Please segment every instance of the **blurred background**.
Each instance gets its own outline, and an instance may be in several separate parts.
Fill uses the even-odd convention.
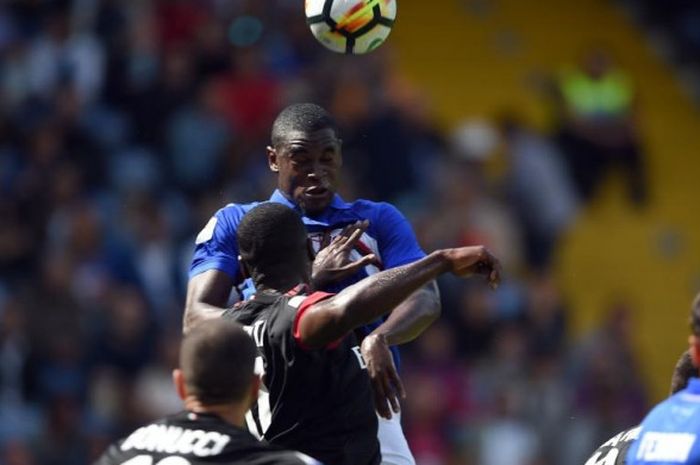
[[[180,409],[169,375],[177,360],[187,270],[196,234],[218,208],[229,202],[266,199],[276,183],[265,162],[264,149],[275,113],[290,102],[314,101],[332,111],[342,128],[345,160],[342,195],[394,202],[412,221],[424,249],[485,242],[503,261],[508,279],[495,294],[479,284],[443,279],[443,318],[404,350],[402,373],[408,396],[404,406],[404,428],[419,465],[530,465],[581,464],[601,441],[639,422],[649,407],[666,396],[674,363],[686,345],[688,309],[700,286],[700,112],[700,4],[670,0],[580,1],[461,0],[399,1],[397,22],[387,43],[367,57],[334,55],[317,44],[306,27],[301,0],[3,0],[0,7],[0,463],[10,465],[88,464],[113,440],[146,421]]]

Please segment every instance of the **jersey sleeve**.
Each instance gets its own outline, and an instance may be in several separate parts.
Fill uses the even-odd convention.
[[[388,269],[396,267],[413,262],[422,258],[426,255],[418,243],[417,239],[411,225],[408,221],[398,209],[389,203],[380,203],[375,217],[374,224],[376,228],[377,234],[378,247],[384,267]]]
[[[316,303],[332,296],[334,294],[323,292],[319,292],[317,291],[301,300],[295,315],[292,329],[292,333],[295,341],[301,348],[308,349],[308,347],[302,341],[299,327],[301,320],[308,309]],[[290,305],[292,305],[292,301],[290,299]],[[331,344],[330,347],[331,349],[334,344]]]
[[[220,210],[214,215],[196,237],[194,253],[189,272],[190,278],[209,270],[214,269],[225,272],[234,280],[239,280],[238,249],[236,234],[237,227],[243,214],[240,208],[232,206]]]
[[[600,446],[589,458],[584,465],[626,465],[626,456],[631,445],[637,438],[641,427],[637,426],[628,430],[623,431],[610,439]]]
[[[308,349],[301,340],[298,327],[303,315],[313,304],[333,295],[325,292],[315,292],[309,295],[298,295],[285,297],[286,301],[283,305],[277,306],[273,314],[268,321],[268,326],[267,330],[271,343],[281,350],[283,356],[287,362],[291,362],[294,357],[294,351],[296,347],[306,350]]]

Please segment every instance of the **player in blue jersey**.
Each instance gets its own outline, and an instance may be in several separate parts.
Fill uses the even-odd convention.
[[[677,464],[700,465],[700,378],[692,377],[687,387],[655,407],[642,422],[638,437],[627,453],[627,465],[652,465]],[[689,353],[695,367],[700,367],[700,293],[694,300],[691,312],[691,327],[692,333],[689,339]]]
[[[589,458],[584,465],[626,465],[627,452],[632,444],[637,440],[641,426],[637,424],[635,427],[622,431],[601,445]],[[671,382],[670,395],[673,395],[687,387],[690,379],[698,376],[698,370],[693,364],[689,351],[685,351],[681,356],[675,366]]]
[[[364,230],[352,257],[357,264],[343,268],[332,253],[317,258],[311,283],[314,289],[335,292],[376,272],[413,262],[425,256],[408,222],[393,205],[365,200],[345,201],[335,193],[342,160],[341,143],[336,125],[325,109],[313,104],[295,104],[283,110],[274,122],[267,154],[269,167],[277,176],[277,189],[268,200],[289,206],[301,214],[313,246],[317,253],[348,225],[360,222]],[[380,416],[378,434],[384,464],[411,465],[415,463],[400,426],[399,401],[404,392],[396,370],[399,360],[398,350],[393,346],[413,340],[440,315],[440,300],[436,284],[432,282],[414,293],[392,311],[389,316],[363,329],[361,349],[372,384],[377,412]],[[242,278],[238,264],[237,227],[244,214],[260,202],[247,204],[230,204],[219,210],[198,235],[190,272],[184,320],[184,331],[201,320],[217,317],[231,304],[229,300],[233,288],[241,284]]]

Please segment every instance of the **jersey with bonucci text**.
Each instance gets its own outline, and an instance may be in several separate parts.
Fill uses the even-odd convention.
[[[322,465],[320,462],[304,454],[287,450],[258,440],[248,432],[229,423],[214,415],[189,412],[183,412],[139,428],[127,437],[110,446],[94,465],[193,465],[210,464],[233,465]]]
[[[600,446],[590,457],[584,465],[626,465],[626,458],[628,450],[633,443],[638,437],[641,426],[636,427],[620,432]]]
[[[691,378],[686,389],[680,391],[656,406],[642,422],[638,440],[633,443],[627,454],[627,465],[700,465],[700,398],[700,378]]]
[[[300,208],[282,194],[279,190],[275,190],[268,201],[285,205],[300,213],[315,252],[320,248],[324,235],[329,234],[331,238],[337,236],[345,226],[363,220],[369,220],[369,226],[359,239],[349,259],[356,260],[370,253],[374,253],[380,263],[367,266],[342,282],[331,284],[325,291],[337,293],[346,287],[382,270],[396,267],[419,260],[425,256],[407,219],[392,204],[361,199],[346,203],[337,193],[331,203],[323,212],[312,217],[304,215]],[[246,299],[255,292],[250,279],[242,283],[238,261],[237,228],[243,216],[261,202],[244,204],[229,204],[217,211],[198,235],[195,242],[195,248],[189,272],[189,278],[213,269],[227,273],[235,283],[239,283],[239,289]],[[358,333],[362,335],[368,334],[382,323],[384,319],[380,318],[374,322],[361,328]],[[391,349],[397,369],[400,365],[399,350],[395,345]]]
[[[225,312],[224,317],[233,319],[242,324],[255,340],[259,355],[256,369],[262,369],[264,390],[248,416],[248,427],[269,442],[307,454],[329,465],[377,465],[381,459],[377,437],[377,419],[374,408],[370,383],[355,335],[350,334],[324,348],[312,349],[303,346],[299,338],[297,325],[303,314],[312,304],[331,295],[318,292],[309,295],[297,294],[299,288],[285,295],[263,292]]]

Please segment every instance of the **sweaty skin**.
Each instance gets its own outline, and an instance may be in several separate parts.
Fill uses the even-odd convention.
[[[286,142],[276,147],[267,146],[268,163],[271,170],[278,173],[278,187],[285,196],[301,207],[305,214],[312,217],[320,213],[328,207],[332,200],[337,188],[339,170],[342,165],[341,142],[336,136],[332,129],[328,128],[308,134],[301,132],[294,132],[290,133]]]

